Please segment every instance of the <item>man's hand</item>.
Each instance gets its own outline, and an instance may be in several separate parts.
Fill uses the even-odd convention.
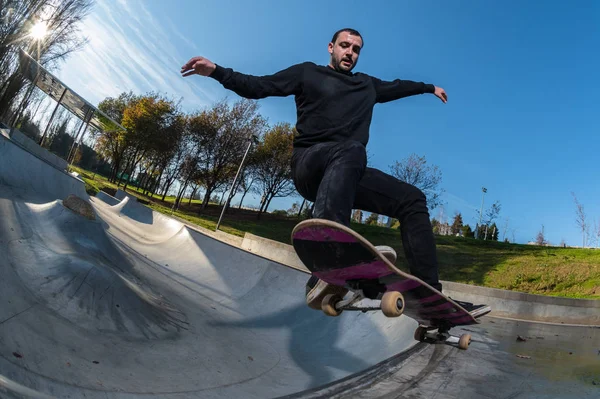
[[[442,88],[435,86],[435,90],[434,92],[435,96],[436,96],[442,100],[442,102],[446,103],[447,101],[447,96],[446,92]]]
[[[208,76],[216,69],[216,65],[208,59],[198,56],[192,58],[185,64],[181,67],[181,73],[184,78],[191,75],[196,74],[203,76]]]

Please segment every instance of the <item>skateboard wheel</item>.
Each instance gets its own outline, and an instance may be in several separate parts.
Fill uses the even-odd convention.
[[[458,343],[459,349],[461,349],[466,350],[468,347],[471,341],[471,335],[469,334],[463,334],[460,338]]]
[[[422,342],[426,339],[425,338],[427,332],[427,328],[423,326],[419,326],[415,331],[414,335],[414,339],[417,341]]]
[[[400,292],[394,291],[391,291],[384,293],[381,302],[381,309],[385,316],[390,317],[398,317],[403,314],[404,306],[404,300],[403,296]]]
[[[336,309],[335,305],[343,299],[343,298],[336,294],[328,294],[323,298],[322,302],[321,307],[324,313],[329,316],[334,316],[332,317],[338,316],[342,313],[342,309]]]

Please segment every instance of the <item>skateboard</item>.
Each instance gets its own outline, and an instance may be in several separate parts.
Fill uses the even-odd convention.
[[[332,221],[320,219],[310,219],[298,223],[292,231],[292,244],[300,259],[313,275],[330,284],[341,288],[341,292],[352,293],[348,298],[344,294],[336,293],[325,296],[321,304],[321,309],[327,316],[338,316],[345,310],[368,311],[381,310],[386,317],[398,317],[404,314],[420,323],[413,337],[418,341],[433,340],[455,345],[466,350],[472,338],[469,334],[463,334],[460,338],[449,334],[450,329],[456,326],[479,324],[478,318],[491,311],[490,306],[484,306],[471,312],[423,281],[398,269],[367,240],[350,228]]]

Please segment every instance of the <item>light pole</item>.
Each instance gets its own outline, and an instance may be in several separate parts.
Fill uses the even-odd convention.
[[[233,181],[228,197],[223,206],[222,211],[214,231],[216,231],[219,229],[220,225],[228,204],[232,196],[236,183],[239,174],[242,168],[252,144],[258,141],[258,136],[254,135],[251,135],[246,150]]]
[[[483,206],[484,202],[484,196],[487,191],[488,190],[484,187],[482,187],[482,201],[480,211],[479,222],[476,229],[477,233],[477,239],[481,238],[480,237],[479,232],[479,226],[481,225],[482,213]]]

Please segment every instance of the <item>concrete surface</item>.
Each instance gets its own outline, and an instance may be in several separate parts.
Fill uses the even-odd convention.
[[[463,300],[474,302],[483,302],[493,304],[493,315],[497,317],[512,318],[524,320],[565,324],[575,324],[600,326],[600,300],[592,300],[552,297],[476,286],[451,282],[444,282],[443,288],[444,292],[452,297],[459,297]]]
[[[69,193],[84,199],[88,198],[83,182],[60,169],[55,168],[53,164],[31,153],[4,136],[0,134],[0,185],[8,186],[13,188],[11,195],[17,198],[26,199],[30,202],[48,201],[48,199],[65,199]]]
[[[0,130],[0,135],[12,141],[25,149],[29,152],[51,164],[56,168],[65,171],[68,165],[67,161],[61,158],[55,154],[37,145],[39,144],[15,128],[10,136],[10,128],[5,128]]]
[[[364,372],[327,386],[293,395],[288,398],[441,398],[460,399],[464,398],[583,399],[595,399],[600,397],[600,328],[564,326],[489,318],[484,318],[478,327],[457,328],[455,333],[470,333],[473,339],[468,351],[458,351],[445,345],[423,343]]]
[[[240,245],[223,242],[174,219],[158,214],[121,193],[118,203],[106,197],[90,199],[98,219],[88,220],[63,207],[62,200],[72,193],[88,198],[81,182],[19,148],[0,144],[0,361],[0,397],[17,398],[51,397],[58,398],[269,398],[286,396],[307,397],[375,397],[500,398],[515,397],[598,398],[600,343],[599,329],[524,323],[487,317],[482,325],[468,327],[475,340],[468,352],[441,345],[418,344],[412,337],[417,324],[409,318],[388,319],[377,313],[346,312],[334,319],[306,307],[303,300],[307,273],[240,249]],[[520,334],[528,341],[515,341]]]

